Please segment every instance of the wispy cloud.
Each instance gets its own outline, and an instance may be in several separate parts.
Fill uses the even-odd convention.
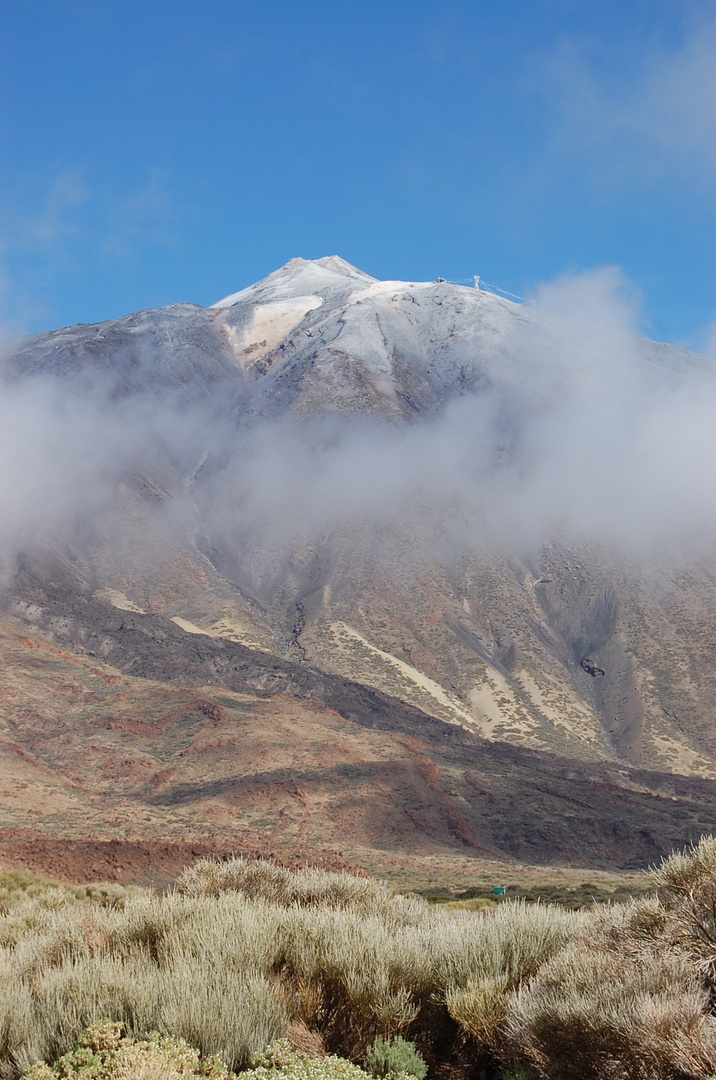
[[[103,253],[107,256],[127,262],[137,262],[149,247],[156,248],[174,249],[179,245],[181,233],[179,220],[182,210],[164,177],[158,170],[152,170],[146,182],[140,188],[125,195],[107,206],[106,221],[106,231],[101,244]]]
[[[57,293],[59,279],[74,280],[81,289],[90,274],[112,276],[138,264],[157,248],[175,250],[181,241],[181,216],[188,211],[177,199],[171,185],[161,173],[153,169],[133,185],[120,188],[89,167],[79,164],[62,168],[43,178],[35,178],[6,199],[0,218],[0,337],[15,335],[54,321],[49,298]]]
[[[82,230],[82,215],[87,204],[92,202],[93,194],[82,169],[78,168],[65,168],[56,173],[47,183],[38,203],[26,208],[15,217],[15,228],[13,238],[15,242],[38,248],[45,252],[49,250],[56,252],[66,246],[68,240],[79,235]]]
[[[43,301],[45,283],[59,274],[71,272],[75,253],[84,233],[83,214],[93,195],[81,168],[63,168],[41,184],[33,183],[5,200],[0,217],[0,340],[27,333],[36,324],[51,316],[49,305]]]
[[[553,147],[565,156],[588,154],[598,181],[620,177],[648,185],[663,176],[678,176],[689,184],[712,185],[716,167],[716,10],[711,3],[697,19],[692,19],[681,39],[673,46],[663,43],[647,43],[630,59],[623,60],[616,69],[595,55],[595,49],[585,41],[563,40],[544,70],[546,82],[544,90],[554,111]]]

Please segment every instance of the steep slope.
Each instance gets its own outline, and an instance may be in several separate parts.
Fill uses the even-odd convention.
[[[716,786],[709,782],[579,763],[480,740],[391,699],[334,676],[324,676],[230,643],[188,635],[158,616],[130,615],[123,621],[108,604],[88,603],[81,628],[86,651],[81,657],[0,622],[0,659],[4,672],[0,746],[0,860],[25,860],[49,873],[65,872],[74,858],[76,876],[162,879],[199,854],[241,851],[340,866],[347,860],[383,869],[397,853],[405,866],[430,867],[445,884],[454,859],[462,863],[463,881],[480,874],[481,860],[503,874],[522,864],[565,863],[613,870],[640,868],[716,827]],[[98,645],[119,667],[111,666],[93,654]],[[61,616],[47,608],[44,618],[57,624]]]

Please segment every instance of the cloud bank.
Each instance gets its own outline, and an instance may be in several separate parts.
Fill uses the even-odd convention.
[[[3,384],[0,399],[0,549],[7,567],[22,547],[108,510],[120,484],[140,475],[150,478],[157,493],[152,511],[167,528],[198,535],[233,552],[238,561],[249,548],[270,561],[304,541],[327,541],[336,529],[348,536],[357,525],[374,524],[377,558],[384,529],[398,523],[435,552],[498,541],[525,552],[553,536],[611,544],[639,557],[662,545],[697,555],[710,551],[716,534],[716,378],[709,364],[681,350],[646,342],[637,337],[638,298],[616,268],[606,268],[552,282],[539,289],[529,305],[508,311],[501,332],[474,357],[486,375],[472,392],[448,392],[439,411],[407,423],[378,416],[332,413],[310,420],[243,420],[222,400],[188,404],[186,394],[152,392],[117,399],[109,383],[68,383],[45,376]]]

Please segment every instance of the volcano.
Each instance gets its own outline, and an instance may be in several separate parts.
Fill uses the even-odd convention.
[[[323,852],[349,851],[356,862],[405,854],[624,868],[642,866],[714,826],[716,761],[716,576],[707,540],[711,493],[686,501],[690,457],[679,448],[695,438],[713,394],[713,372],[703,357],[610,327],[448,282],[380,281],[334,256],[293,260],[263,280],[208,307],[185,303],[35,335],[8,346],[1,361],[7,471],[0,538],[3,694],[4,851],[43,840],[175,844]]]

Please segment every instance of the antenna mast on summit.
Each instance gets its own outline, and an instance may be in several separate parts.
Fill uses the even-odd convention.
[[[479,291],[480,289],[480,275],[474,275],[474,288]]]

